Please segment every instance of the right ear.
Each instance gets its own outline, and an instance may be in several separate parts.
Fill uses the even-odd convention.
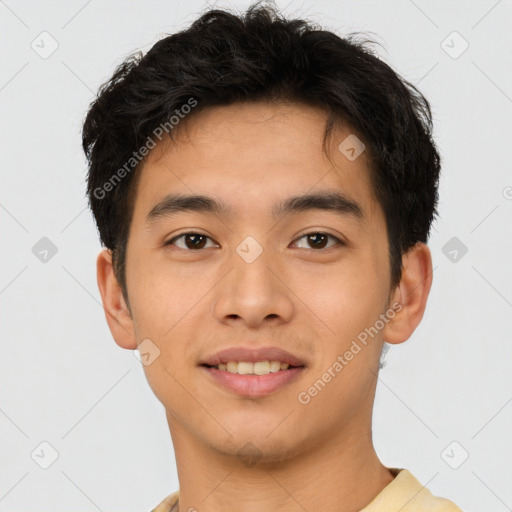
[[[137,346],[133,319],[124,299],[121,288],[114,274],[111,250],[103,249],[98,256],[97,261],[97,280],[98,286],[101,296],[106,318],[109,328],[116,343],[122,348],[134,350]]]

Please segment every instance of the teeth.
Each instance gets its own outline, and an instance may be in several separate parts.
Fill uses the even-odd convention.
[[[281,363],[278,361],[271,361],[270,364],[270,372],[274,373],[275,372],[279,371],[281,367]]]
[[[238,373],[238,363],[236,362],[228,362],[226,366],[227,371],[231,373]]]
[[[232,361],[225,363],[221,363],[216,367],[220,370],[246,375],[250,374],[255,375],[265,375],[277,372],[281,370],[287,370],[290,364],[274,360],[272,361],[267,361],[249,362],[239,361],[241,362]]]
[[[254,363],[250,362],[238,362],[238,373],[241,374],[250,374],[254,373]]]
[[[262,361],[258,362],[255,362],[253,366],[253,373],[257,375],[265,375],[269,373],[270,373],[270,362],[268,361]]]

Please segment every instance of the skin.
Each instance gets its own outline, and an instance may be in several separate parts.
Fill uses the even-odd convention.
[[[144,369],[150,386],[165,408],[176,457],[180,487],[180,512],[194,508],[200,512],[230,510],[259,511],[355,511],[363,509],[394,478],[377,457],[372,443],[371,420],[382,340],[394,344],[406,341],[421,321],[432,282],[432,259],[427,245],[419,243],[403,256],[404,271],[399,286],[390,289],[390,266],[384,214],[372,191],[365,153],[351,162],[336,147],[351,131],[349,126],[337,126],[330,139],[329,158],[321,149],[326,114],[318,109],[297,104],[260,102],[210,108],[182,122],[174,142],[161,142],[147,157],[138,184],[127,249],[127,286],[130,310],[127,306],[113,272],[110,250],[103,250],[97,258],[98,283],[109,327],[118,346],[131,350],[148,337],[160,349],[160,355]],[[240,396],[213,383],[198,364],[204,358],[230,346],[278,346],[308,362],[299,378],[263,399]],[[362,220],[318,209],[288,214],[276,222],[270,214],[275,202],[293,195],[318,191],[340,191],[360,204],[365,214]],[[185,211],[150,225],[144,223],[151,208],[169,192],[221,197],[235,211],[232,217]],[[359,333],[374,323],[395,302],[402,309],[306,406],[296,396],[310,387],[347,350]],[[264,252],[250,265],[235,250],[248,235],[257,240]],[[206,247],[192,251],[182,238],[172,246],[164,243],[185,232],[206,234]],[[322,232],[339,238],[345,245],[328,238],[325,249],[309,244],[305,234]],[[236,454],[250,442],[261,458],[252,465]]]

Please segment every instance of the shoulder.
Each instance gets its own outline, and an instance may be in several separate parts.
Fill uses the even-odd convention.
[[[402,512],[463,512],[460,508],[451,501],[447,499],[435,496],[423,485],[406,469],[391,469],[396,475],[394,480],[379,493],[373,501],[360,512],[385,512],[398,509]]]
[[[373,501],[360,512],[393,512],[398,509],[402,512],[464,512],[456,505],[447,499],[439,497],[433,496],[431,492],[414,477],[408,470],[391,468],[392,472],[396,475],[393,481],[378,494]],[[179,497],[179,489],[168,496],[150,512],[177,512],[177,505]]]

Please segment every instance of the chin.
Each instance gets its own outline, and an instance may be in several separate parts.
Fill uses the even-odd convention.
[[[236,457],[241,463],[242,467],[263,469],[264,468],[268,469],[277,465],[282,466],[286,461],[290,461],[300,455],[300,442],[290,443],[289,438],[287,443],[285,443],[283,437],[279,436],[271,440],[264,434],[255,434],[253,431],[239,434],[232,439],[219,443],[212,443],[211,447],[220,454],[230,458]]]
[[[293,433],[288,431],[282,424],[277,430],[276,427],[280,421],[274,421],[272,427],[260,424],[255,420],[235,425],[225,422],[226,428],[229,424],[229,431],[232,435],[216,433],[213,437],[205,436],[205,441],[214,450],[226,456],[239,458],[242,462],[248,459],[247,465],[251,464],[253,459],[258,461],[258,467],[263,464],[274,464],[294,457],[302,453],[305,443],[305,439],[299,438],[295,439]]]

